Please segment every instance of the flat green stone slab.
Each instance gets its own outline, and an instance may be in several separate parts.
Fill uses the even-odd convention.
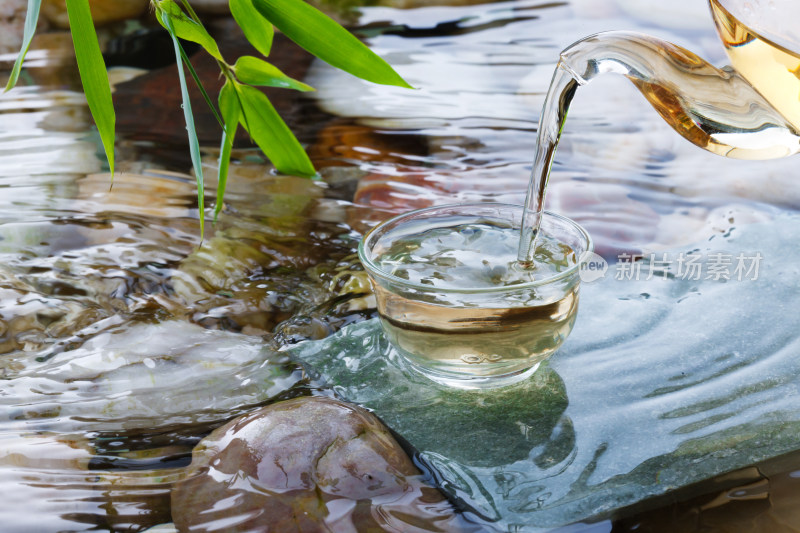
[[[383,337],[377,320],[356,324],[327,339],[298,345],[291,351],[313,376],[329,384],[341,397],[374,410],[390,427],[405,438],[439,472],[444,490],[502,530],[538,531],[593,517],[800,448],[800,248],[796,245],[800,224],[797,217],[783,217],[772,222],[749,226],[689,249],[666,252],[671,274],[665,279],[657,272],[648,280],[650,262],[643,262],[639,280],[614,279],[630,270],[612,264],[604,279],[582,285],[581,309],[575,329],[561,350],[527,382],[491,391],[460,391],[440,386],[408,370]],[[701,280],[685,279],[677,274],[679,254],[703,253]],[[757,279],[735,280],[738,254],[762,256]],[[719,252],[731,259],[729,280],[706,279]]]

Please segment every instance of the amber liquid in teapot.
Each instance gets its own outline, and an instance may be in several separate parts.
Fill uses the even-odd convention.
[[[800,55],[788,49],[791,43],[779,44],[759,34],[759,30],[747,26],[723,6],[724,2],[711,0],[711,11],[719,33],[735,71],[745,78],[782,115],[797,128],[800,129]],[[796,24],[800,24],[800,20],[796,20]]]

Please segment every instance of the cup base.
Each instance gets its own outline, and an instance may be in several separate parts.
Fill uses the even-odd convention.
[[[429,368],[424,368],[415,363],[402,355],[398,354],[403,361],[410,369],[428,379],[437,383],[450,387],[466,390],[483,390],[492,389],[509,386],[523,381],[533,375],[539,367],[542,362],[537,362],[533,366],[505,374],[486,376],[473,376],[444,372],[438,372]]]

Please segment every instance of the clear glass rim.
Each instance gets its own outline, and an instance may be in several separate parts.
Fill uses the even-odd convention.
[[[800,53],[800,33],[794,33],[795,25],[789,26],[790,33],[787,33],[787,27],[771,28],[765,25],[764,20],[750,20],[742,10],[743,6],[742,0],[718,0],[718,6],[743,25],[752,33],[791,54],[796,55]],[[796,5],[796,0],[780,0],[781,7],[793,6],[794,10],[784,18],[778,19],[770,19],[773,23],[781,25],[784,20],[795,21],[795,13],[800,12],[800,6]],[[763,6],[757,5],[755,7],[763,10]],[[713,0],[708,0],[710,6]]]
[[[358,257],[370,275],[380,278],[392,283],[427,292],[434,291],[448,293],[473,294],[486,294],[512,292],[532,288],[545,286],[577,274],[581,264],[580,256],[587,252],[593,252],[594,246],[591,237],[585,229],[573,220],[565,216],[548,211],[543,212],[544,217],[559,220],[572,228],[575,232],[585,243],[585,250],[579,253],[577,262],[569,268],[553,276],[531,282],[499,287],[481,287],[469,288],[461,287],[443,288],[409,281],[381,270],[368,254],[365,244],[385,227],[410,217],[430,212],[457,208],[461,209],[476,208],[508,208],[523,211],[523,205],[485,202],[481,203],[453,204],[445,204],[409,211],[393,217],[380,223],[368,231],[362,238],[358,246]],[[469,215],[468,210],[464,215]]]

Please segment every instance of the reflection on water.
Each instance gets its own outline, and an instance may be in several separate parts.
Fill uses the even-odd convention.
[[[420,90],[410,91],[367,85],[315,62],[306,80],[320,90],[312,97],[294,101],[295,122],[317,107],[330,115],[318,131],[303,138],[324,179],[318,182],[275,176],[250,150],[237,151],[222,216],[200,244],[193,178],[173,162],[186,159],[150,142],[119,139],[120,169],[111,189],[76,76],[67,35],[54,34],[38,39],[19,88],[0,97],[0,484],[3,490],[0,517],[3,531],[139,530],[170,520],[170,488],[183,477],[193,446],[217,426],[258,406],[299,395],[322,394],[278,349],[283,345],[325,337],[345,326],[374,316],[373,302],[354,251],[360,234],[380,219],[409,208],[440,203],[490,200],[523,203],[538,114],[558,51],[580,37],[611,28],[641,29],[681,43],[704,57],[721,60],[722,50],[696,2],[564,1],[519,0],[467,6],[364,9],[360,21],[371,45]],[[578,220],[592,232],[599,251],[612,260],[617,253],[675,249],[794,211],[800,203],[791,160],[766,163],[731,162],[703,152],[677,138],[625,80],[599,80],[575,99],[551,180],[549,207]],[[753,484],[746,500],[690,500],[682,507],[639,510],[615,529],[693,517],[698,529],[737,530],[719,518],[724,514],[792,531],[800,522],[785,504],[797,494],[795,456],[775,466],[758,466],[770,481],[769,499]],[[520,462],[523,448],[541,470],[573,461],[580,404],[567,406],[569,365],[538,376],[556,415],[538,424],[509,412],[476,442],[514,433],[493,451]],[[605,336],[640,357],[638,372],[647,370],[646,348],[625,327],[648,319],[659,344],[667,337],[656,317],[660,302],[630,293],[639,315],[617,301],[619,319],[605,323]],[[404,426],[387,415],[384,421],[408,441],[442,448],[465,464],[479,465],[486,455],[448,447],[434,423]],[[755,300],[738,310],[734,302],[711,323],[712,308],[677,325],[675,335],[699,339],[707,330],[724,331],[734,315],[746,317],[768,303]],[[685,357],[676,362],[674,380],[651,392],[662,399],[724,376],[711,374]],[[688,400],[673,407],[674,433],[664,439],[665,446],[704,429],[681,424],[683,419],[716,406]],[[758,367],[761,354],[751,349],[729,360],[729,378],[751,379],[736,367]],[[534,506],[538,487],[515,488],[513,477],[499,475],[494,483]],[[474,404],[446,430],[460,435],[482,414]],[[440,482],[478,486],[441,462]],[[610,402],[604,419],[624,421],[626,404]],[[214,194],[213,150],[205,157],[210,204]],[[448,404],[431,401],[419,414],[432,417]],[[13,55],[0,55],[0,82],[4,83]],[[600,462],[603,479],[614,479],[613,462]],[[720,410],[720,423],[734,424],[737,415]],[[632,438],[647,427],[617,427]],[[599,352],[612,359],[614,346],[599,344]],[[625,468],[638,466],[631,452]],[[420,402],[411,396],[396,405]],[[795,333],[783,332],[789,346]],[[359,384],[366,399],[371,387]]]

